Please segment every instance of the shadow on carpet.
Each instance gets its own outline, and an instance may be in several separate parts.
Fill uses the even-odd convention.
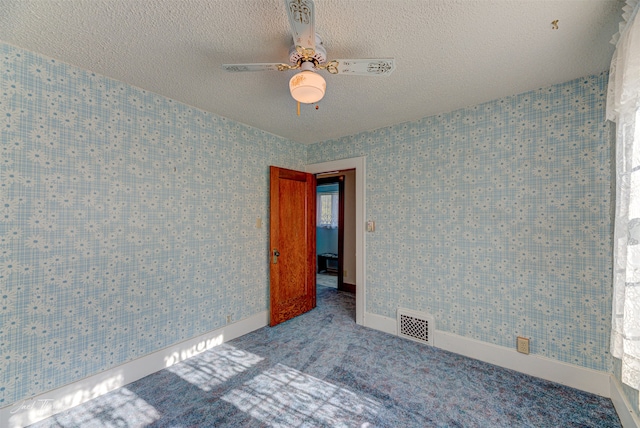
[[[318,307],[310,312],[272,328],[266,327],[219,346],[91,401],[38,423],[34,427],[319,427],[599,427],[619,427],[620,423],[611,400],[356,325],[354,295],[318,286]]]

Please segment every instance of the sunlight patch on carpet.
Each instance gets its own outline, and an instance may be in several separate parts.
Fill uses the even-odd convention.
[[[241,373],[264,359],[256,355],[239,349],[227,344],[223,344],[207,352],[165,369],[179,376],[186,381],[196,386],[204,391],[211,391],[212,388],[227,381],[236,375]]]
[[[382,405],[375,401],[281,364],[278,364],[272,368],[263,372],[238,388],[232,390],[221,398],[257,419],[274,427],[295,427],[303,425],[307,426],[315,420],[318,425],[339,426],[356,426],[367,427],[373,423]]]
[[[97,398],[91,401],[91,405],[87,406],[79,406],[74,409],[75,410],[69,417],[64,426],[81,426],[104,427],[125,426],[129,428],[140,428],[148,426],[162,417],[161,413],[153,406],[133,392],[125,387],[122,387],[106,395]]]

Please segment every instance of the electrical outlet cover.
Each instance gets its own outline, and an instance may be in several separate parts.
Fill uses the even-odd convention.
[[[517,337],[517,344],[516,342],[517,351],[524,354],[529,354],[529,338],[521,337]]]

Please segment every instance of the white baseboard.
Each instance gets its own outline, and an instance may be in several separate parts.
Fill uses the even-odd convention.
[[[267,310],[246,319],[161,350],[101,373],[0,409],[0,427],[13,428],[20,428],[29,425],[100,396],[181,361],[221,344],[268,325],[269,315]]]
[[[628,428],[635,428],[640,427],[640,419],[638,414],[633,409],[627,398],[619,381],[613,376],[610,377],[610,387],[611,391],[610,393],[611,399],[617,412],[623,427]]]
[[[537,377],[609,398],[610,396],[609,373],[603,372],[565,363],[545,357],[532,354],[527,355],[519,353],[516,350],[445,332],[435,330],[434,334],[433,345],[438,348]],[[365,318],[365,326],[392,334],[397,335],[397,319],[366,313]]]
[[[365,326],[376,330],[395,335],[397,335],[397,324],[396,319],[394,319],[374,314],[369,313],[365,313]]]

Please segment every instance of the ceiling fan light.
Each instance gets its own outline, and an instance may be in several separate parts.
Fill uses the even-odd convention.
[[[316,103],[322,99],[326,90],[326,82],[324,78],[318,74],[312,71],[302,71],[302,72],[295,74],[290,80],[289,84],[291,96],[298,102],[307,104]]]

